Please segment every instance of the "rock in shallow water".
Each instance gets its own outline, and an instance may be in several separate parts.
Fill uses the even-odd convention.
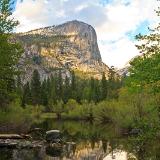
[[[0,148],[11,148],[12,149],[17,147],[18,143],[16,140],[0,140]]]
[[[5,139],[7,140],[2,139],[4,140],[0,140],[0,148],[4,148],[15,149],[15,148],[19,149],[28,148],[26,149],[33,148],[41,148],[45,143],[45,141],[36,141],[22,140],[21,140]]]
[[[56,143],[60,142],[60,131],[58,130],[49,130],[51,131],[47,131],[46,134],[46,141],[49,142]]]

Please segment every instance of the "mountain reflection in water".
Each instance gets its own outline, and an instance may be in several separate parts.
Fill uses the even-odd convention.
[[[0,153],[1,160],[129,160],[129,155],[131,155],[124,151],[116,150],[115,150],[111,152],[111,148],[108,148],[105,153],[101,142],[95,144],[94,148],[91,147],[91,144],[87,143],[82,145],[82,144],[77,145],[77,148],[73,148],[72,146],[67,145],[61,150],[58,149],[53,147],[42,147],[38,149],[15,149],[11,150],[5,149],[1,149],[1,155]],[[132,159],[132,160],[136,160],[138,159],[133,159],[134,157],[132,153]]]
[[[129,159],[133,160],[137,160],[137,158],[132,154],[125,151],[119,150],[114,150],[113,152],[108,154],[107,156],[102,159],[105,160],[129,160]]]
[[[145,139],[143,140],[132,137],[130,138],[124,137],[120,137],[119,133],[119,129],[112,125],[100,125],[81,122],[67,121],[56,122],[55,120],[49,119],[43,119],[36,123],[32,124],[32,128],[38,127],[44,129],[45,131],[53,129],[57,129],[61,131],[63,140],[65,143],[62,148],[58,149],[51,146],[43,146],[38,148],[30,149],[0,149],[0,160],[160,160],[160,144],[158,140],[154,141],[148,141]]]

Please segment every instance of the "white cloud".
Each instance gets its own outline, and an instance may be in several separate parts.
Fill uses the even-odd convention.
[[[158,20],[154,11],[157,7],[160,2],[153,0],[112,0],[110,3],[103,6],[99,3],[101,0],[33,0],[23,0],[23,4],[19,1],[16,7],[16,12],[15,10],[14,15],[22,24],[18,27],[18,31],[25,31],[36,28],[45,26],[58,24],[75,19],[83,21],[88,23],[92,25],[96,29],[98,37],[99,45],[101,53],[103,60],[106,64],[113,65],[117,67],[122,67],[127,61],[138,53],[135,47],[133,42],[126,36],[126,33],[135,31],[139,25],[143,22],[147,20],[150,25],[154,25]],[[111,43],[112,40],[115,43]]]
[[[102,53],[102,59],[110,66],[112,66],[113,64],[116,67],[120,68],[121,67],[128,63],[128,61],[138,54],[139,54],[137,48],[135,46],[134,42],[130,41],[126,36],[119,39],[120,40],[110,43],[102,44],[101,42],[99,45]]]
[[[98,27],[97,28],[98,33],[101,40],[106,40],[106,36],[108,40],[116,40],[123,36],[128,32],[136,30],[136,29],[140,24],[141,23],[146,20],[150,22],[148,23],[152,23],[157,20],[156,17],[154,10],[158,6],[156,0],[130,0],[130,5],[125,5],[124,0],[114,0],[114,2],[106,6],[106,14],[108,18],[106,22],[102,25]]]
[[[126,35],[126,33],[135,31],[139,25],[143,22],[147,20],[152,27],[157,21],[158,23],[158,19],[154,11],[160,3],[155,0],[128,0],[129,4],[128,4],[126,0],[115,0],[110,4],[106,6],[106,14],[108,18],[106,22],[102,25],[95,28],[97,29],[98,35],[100,50],[102,54],[103,61],[107,63],[109,66],[113,65],[117,67],[122,67],[132,58],[138,54],[138,51],[133,41],[129,39]],[[114,44],[109,42],[114,41]],[[101,42],[106,42],[105,44]]]
[[[92,0],[94,1],[88,0],[37,0],[23,0],[22,4],[20,0],[17,3],[16,9],[13,15],[18,18],[21,24],[18,28],[17,31],[26,31],[38,26],[39,24],[39,27],[58,24],[68,21],[76,19],[87,22],[94,26],[96,26],[100,24],[106,19],[105,10],[100,4],[99,6],[98,0]]]

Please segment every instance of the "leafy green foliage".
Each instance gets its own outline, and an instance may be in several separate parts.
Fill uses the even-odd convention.
[[[18,21],[14,20],[15,19],[11,17],[12,13],[12,10],[11,5],[15,2],[12,0],[1,0],[0,3],[0,34],[8,33],[12,32],[14,28],[18,25]]]
[[[0,106],[3,107],[7,105],[13,100],[15,92],[15,78],[18,74],[18,70],[17,65],[23,51],[21,47],[12,37],[9,33],[13,31],[13,30],[17,25],[19,23],[12,18],[11,17],[12,13],[11,11],[12,9],[10,8],[12,1],[10,0],[4,0],[0,1],[0,99],[1,103]]]
[[[150,29],[150,33],[146,35],[142,35],[140,34],[136,36],[137,40],[140,41],[140,45],[136,45],[140,52],[142,54],[133,59],[130,63],[129,73],[130,73],[129,77],[126,79],[126,83],[128,87],[129,90],[134,94],[136,94],[136,100],[134,101],[134,105],[138,113],[137,119],[138,117],[141,118],[137,120],[136,124],[138,124],[142,122],[146,122],[145,116],[143,111],[145,106],[143,101],[142,101],[145,95],[147,94],[154,99],[154,103],[155,102],[153,106],[148,105],[146,110],[152,110],[150,114],[155,113],[155,110],[157,114],[154,116],[158,117],[156,116],[158,115],[160,121],[160,73],[160,24],[158,24],[154,29]],[[149,120],[147,120],[148,125],[149,124],[150,124]],[[159,13],[159,10],[156,12]]]
[[[130,63],[130,71],[129,69],[130,75],[128,79],[128,83],[129,87],[131,87],[140,91],[146,87],[151,88],[154,93],[156,92],[160,92],[160,48],[160,24],[157,24],[159,25],[152,30],[150,28],[150,34],[146,35],[142,35],[140,34],[136,36],[137,40],[141,42],[141,44],[139,45],[137,45],[137,47],[142,55],[139,56],[133,59]],[[159,11],[156,12],[159,13]]]

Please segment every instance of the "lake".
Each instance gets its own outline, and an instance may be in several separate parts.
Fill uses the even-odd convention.
[[[144,137],[125,137],[120,136],[120,131],[117,127],[112,125],[106,124],[101,125],[89,122],[81,121],[83,122],[69,121],[57,121],[53,119],[49,118],[45,118],[33,123],[31,128],[43,128],[44,132],[49,130],[56,129],[60,130],[62,138],[65,143],[62,147],[58,148],[53,146],[41,146],[36,148],[12,149],[0,148],[0,160],[160,160],[160,140],[151,140]],[[38,135],[34,135],[35,137]]]

